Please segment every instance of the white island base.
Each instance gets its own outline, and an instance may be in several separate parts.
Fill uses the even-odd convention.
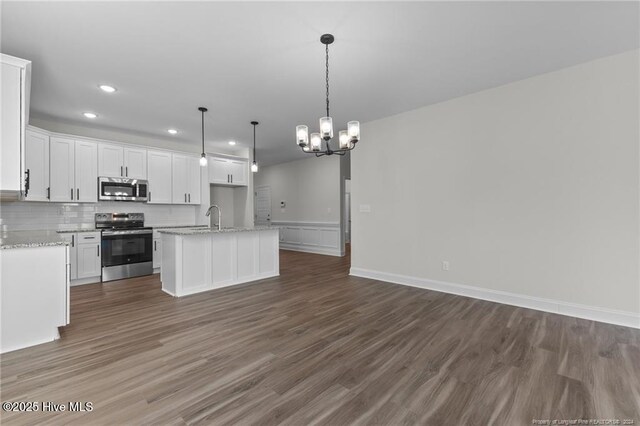
[[[223,287],[254,281],[279,275],[279,232],[278,228],[259,227],[248,229],[224,229],[220,231],[204,228],[161,230],[162,238],[162,263],[161,272],[162,290],[173,296],[180,297]]]

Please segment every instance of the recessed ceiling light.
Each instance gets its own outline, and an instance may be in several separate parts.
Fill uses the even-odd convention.
[[[90,112],[84,112],[83,115],[87,118],[93,119],[97,118],[97,114]]]
[[[99,88],[105,92],[109,93],[113,93],[114,92],[117,90],[115,87],[107,85],[100,85]]]
[[[168,129],[167,132],[173,135],[175,135],[179,132],[175,129]]]
[[[229,141],[228,144],[231,145],[236,145],[236,142],[232,140],[233,141]]]

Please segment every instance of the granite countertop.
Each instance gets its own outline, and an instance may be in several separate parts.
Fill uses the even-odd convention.
[[[160,230],[161,229],[185,228],[198,228],[207,227],[207,225],[159,225],[155,226],[153,225],[149,225],[149,227]]]
[[[189,235],[194,235],[214,233],[223,233],[246,232],[257,231],[272,230],[276,230],[280,227],[272,226],[258,226],[254,227],[223,228],[220,231],[216,228],[202,227],[176,228],[162,229],[158,231],[163,234],[176,235],[180,235],[184,236]]]
[[[65,246],[70,244],[66,241],[64,241],[57,231],[9,231],[0,233],[0,249],[32,248],[36,247],[55,246]]]
[[[82,228],[70,229],[60,229],[55,232],[59,233],[72,233],[93,232],[100,232],[101,230],[94,227],[80,227]]]
[[[84,227],[65,229],[60,229],[55,232],[60,233],[71,233],[92,232],[99,232],[103,229],[97,229],[92,226],[88,227]],[[160,225],[156,226],[152,225],[148,225],[145,227],[150,227],[154,229],[180,228],[190,228],[205,227],[208,225]]]

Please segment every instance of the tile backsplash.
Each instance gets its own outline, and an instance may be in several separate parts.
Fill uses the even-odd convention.
[[[143,203],[121,202],[107,202],[80,204],[66,203],[17,202],[2,202],[0,206],[0,231],[72,229],[93,226],[95,213],[110,212],[141,212],[145,214],[145,225],[189,225],[206,223],[196,217],[199,206],[171,205],[151,205]]]

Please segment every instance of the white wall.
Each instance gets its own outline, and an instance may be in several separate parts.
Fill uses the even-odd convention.
[[[572,312],[571,304],[585,305],[588,309],[579,316],[612,315],[624,323],[640,322],[640,284],[639,86],[639,55],[637,50],[601,59],[361,125],[363,138],[352,155],[352,274],[395,277],[396,281],[434,288],[438,282],[470,285],[489,295],[514,295],[558,301],[559,312]],[[359,212],[360,205],[371,205],[371,213]],[[442,271],[442,260],[450,261],[450,271]]]
[[[340,156],[315,157],[264,167],[254,176],[254,187],[267,186],[271,187],[272,211],[272,221],[299,222],[328,222],[338,224],[340,220],[340,207],[341,203],[340,190]],[[280,209],[280,201],[286,201],[286,208]]]

